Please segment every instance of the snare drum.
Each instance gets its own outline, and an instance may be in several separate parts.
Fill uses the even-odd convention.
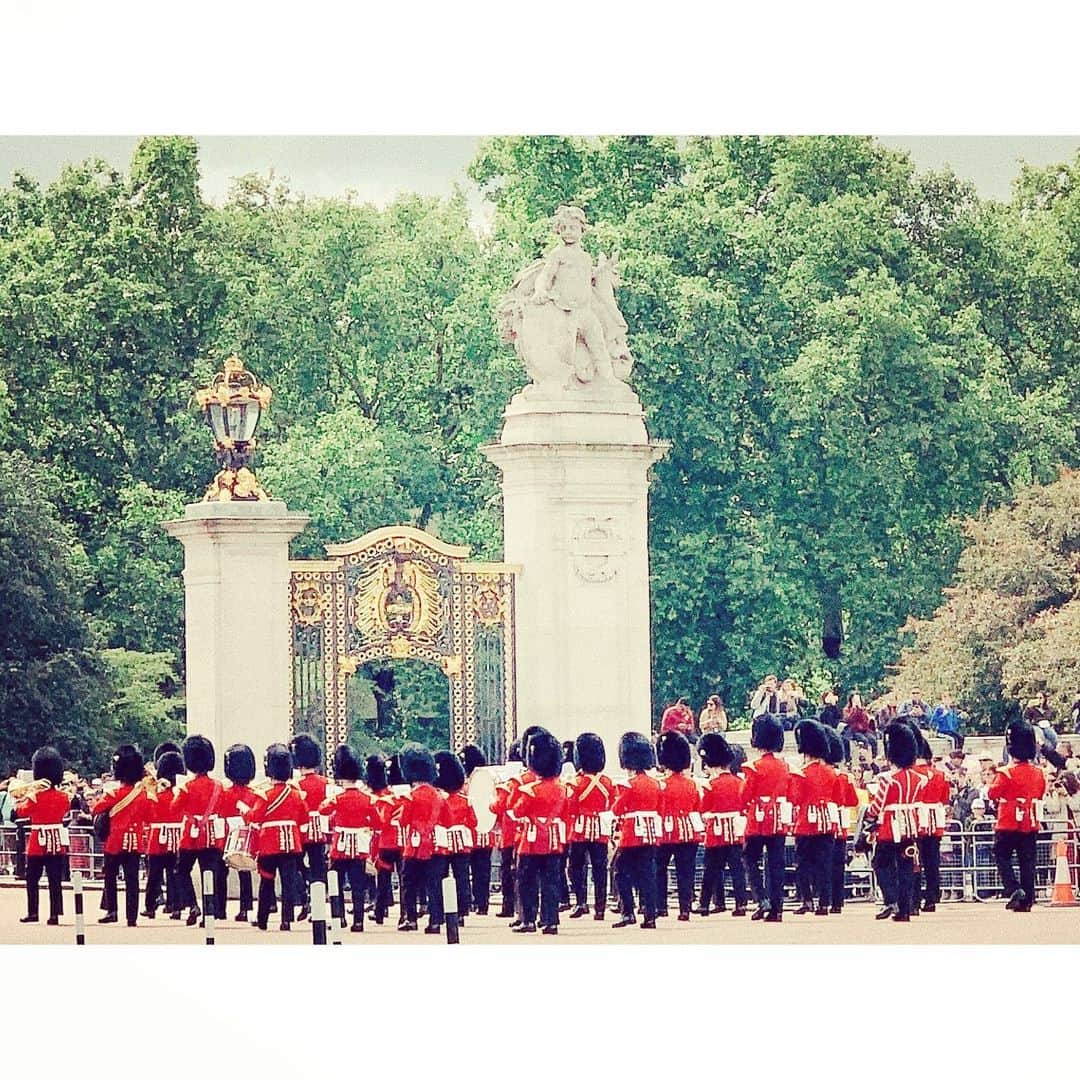
[[[247,824],[242,824],[230,830],[224,850],[224,861],[227,866],[238,871],[253,871],[257,869],[256,850],[256,828]]]

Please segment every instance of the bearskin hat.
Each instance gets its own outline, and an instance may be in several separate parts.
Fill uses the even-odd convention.
[[[711,732],[701,736],[697,746],[697,751],[704,766],[711,767],[728,768],[734,759],[734,754],[732,748],[722,734]]]
[[[560,773],[563,762],[562,746],[557,739],[545,730],[540,730],[528,740],[528,746],[526,766],[541,778],[556,778]]]
[[[917,742],[908,724],[894,722],[886,726],[884,734],[884,746],[886,759],[899,768],[909,768],[914,764],[917,754]]]
[[[825,727],[824,732],[827,743],[827,754],[825,759],[829,765],[837,765],[844,761],[846,756],[844,744],[838,733],[833,728]]]
[[[342,744],[335,751],[333,762],[334,778],[344,782],[354,782],[360,780],[360,763],[351,747],[346,744]]]
[[[439,750],[434,756],[436,768],[436,777],[434,783],[436,787],[448,793],[454,793],[460,791],[465,782],[465,773],[464,768],[459,758],[448,750]]]
[[[828,752],[828,743],[824,727],[815,720],[800,720],[795,727],[795,733],[796,745],[799,752],[809,757],[821,760],[826,759]]]
[[[586,732],[579,735],[575,741],[573,761],[575,766],[579,771],[589,774],[594,774],[602,772],[606,764],[606,751],[603,741],[600,736],[594,733]]]
[[[690,767],[691,759],[691,751],[689,742],[682,733],[675,731],[669,731],[660,735],[657,742],[656,753],[658,764],[672,772],[680,772]]]
[[[392,787],[404,785],[406,782],[402,773],[401,766],[401,758],[400,754],[393,754],[390,759],[387,768],[387,784]]]
[[[386,763],[380,755],[371,755],[366,758],[365,769],[365,784],[373,792],[383,791],[389,785]]]
[[[782,752],[784,747],[785,733],[782,723],[771,714],[762,714],[753,721],[751,739],[751,746],[762,751],[777,753]]]
[[[119,747],[113,758],[113,776],[123,784],[136,784],[144,775],[144,763],[141,753],[133,746],[125,744]]]
[[[483,767],[488,764],[486,757],[479,747],[469,744],[464,747],[461,753],[461,759],[466,777],[470,776],[475,769],[479,767]]]
[[[256,762],[252,748],[245,744],[234,744],[227,749],[224,756],[224,772],[226,777],[236,785],[249,785],[256,775]]]
[[[293,769],[293,757],[288,747],[281,743],[270,744],[267,749],[265,759],[264,768],[266,776],[272,780],[282,782],[288,781],[292,777]]]
[[[929,762],[933,760],[933,751],[926,737],[923,732],[916,730],[917,753],[917,757]]]
[[[165,779],[171,784],[175,786],[177,777],[186,772],[181,754],[177,752],[167,751],[157,759],[156,766],[157,776],[161,779]],[[252,754],[252,771],[250,779],[254,777],[254,758]]]
[[[507,762],[522,762],[521,739],[512,742],[508,749],[507,758]]]
[[[734,744],[732,747],[733,759],[728,771],[735,775],[741,775],[742,766],[747,762],[747,751],[741,744]]]
[[[529,761],[529,744],[534,737],[539,734],[550,734],[547,729],[540,725],[531,725],[525,729],[520,738],[521,756],[526,768],[530,768]]]
[[[47,780],[55,787],[59,787],[63,781],[64,768],[62,759],[58,751],[54,747],[44,746],[35,751],[31,760],[34,780]]]
[[[153,760],[155,764],[164,753],[172,752],[178,754],[182,753],[181,748],[178,744],[172,741],[164,741],[155,747],[153,753]]]
[[[185,766],[188,772],[198,775],[208,773],[214,768],[216,759],[213,745],[211,741],[200,735],[191,735],[184,740],[182,754]]]
[[[1010,758],[1021,762],[1033,760],[1037,754],[1037,743],[1034,729],[1031,724],[1023,720],[1016,720],[1009,724],[1006,731],[1006,745]]]
[[[297,768],[320,769],[322,762],[322,755],[318,743],[309,735],[304,732],[294,737],[289,747]]]
[[[656,760],[653,745],[647,737],[637,732],[626,732],[620,740],[618,753],[620,766],[628,771],[643,772],[655,766]]]
[[[433,784],[436,778],[437,772],[435,762],[431,751],[425,746],[415,743],[404,746],[400,753],[400,764],[402,776],[405,784],[424,783]]]

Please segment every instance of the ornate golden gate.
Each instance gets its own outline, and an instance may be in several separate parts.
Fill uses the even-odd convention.
[[[374,660],[415,658],[437,664],[447,676],[450,689],[450,746],[456,751],[469,742],[478,744],[492,763],[505,760],[506,749],[516,736],[514,622],[514,583],[518,568],[504,563],[468,563],[469,548],[447,544],[414,527],[392,526],[376,530],[356,540],[327,547],[328,560],[291,561],[290,601],[292,617],[290,719],[292,730],[322,731],[328,759],[348,737],[347,682],[360,665]]]

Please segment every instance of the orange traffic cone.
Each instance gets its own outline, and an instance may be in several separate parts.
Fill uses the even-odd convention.
[[[1068,858],[1068,843],[1063,839],[1059,839],[1056,846],[1056,864],[1055,875],[1050,906],[1054,907],[1071,906],[1079,906],[1075,894],[1071,879]]]

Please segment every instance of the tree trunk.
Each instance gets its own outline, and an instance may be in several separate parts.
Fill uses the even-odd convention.
[[[840,657],[843,638],[842,614],[840,588],[831,583],[824,586],[821,593],[822,611],[822,648],[825,656],[831,660],[836,660]]]

